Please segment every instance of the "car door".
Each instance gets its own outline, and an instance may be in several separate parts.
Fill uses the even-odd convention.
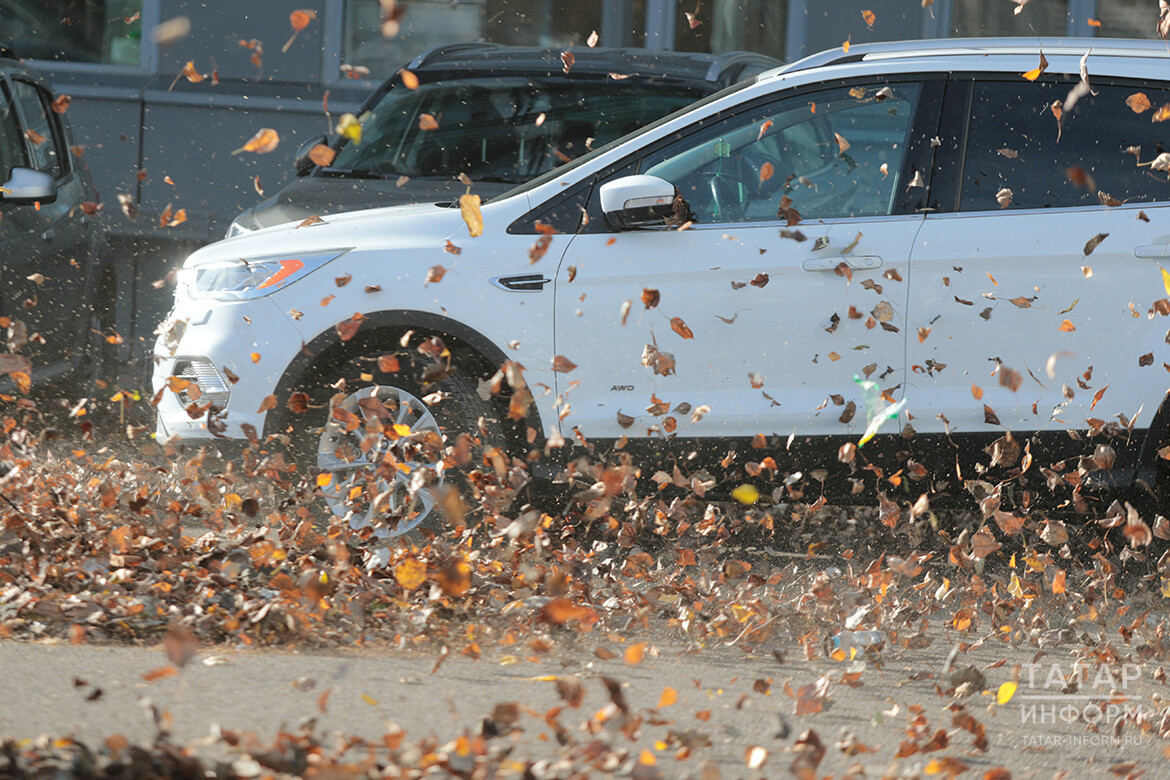
[[[1034,83],[1013,76],[956,81],[947,98],[969,108],[965,132],[940,164],[958,172],[957,209],[928,216],[912,252],[910,338],[906,396],[919,433],[950,433],[943,460],[954,471],[954,453],[982,457],[982,447],[1011,429],[1019,442],[1028,437],[1035,462],[1045,466],[1070,455],[1091,453],[1098,442],[1115,448],[1118,467],[1134,456],[1139,443],[1123,428],[1137,416],[1139,428],[1149,424],[1166,390],[1162,364],[1170,361],[1170,347],[1166,346],[1167,289],[1160,268],[1170,269],[1170,185],[1151,163],[1170,140],[1167,124],[1151,122],[1152,110],[1134,111],[1126,100],[1140,91],[1154,107],[1170,102],[1170,92],[1094,77],[1093,89],[1057,118],[1051,109],[1055,100],[1065,104],[1078,76],[1048,76]],[[1086,444],[1076,431],[1106,431]],[[1120,424],[1120,438],[1106,436]]]
[[[892,83],[871,81],[788,92],[738,110],[702,118],[661,147],[649,151],[614,176],[637,170],[674,183],[682,201],[673,226],[620,233],[597,218],[571,240],[555,279],[556,352],[586,369],[559,377],[558,388],[571,408],[564,423],[591,439],[636,436],[733,437],[855,434],[866,427],[864,404],[854,376],[870,377],[896,398],[904,379],[907,258],[922,217],[914,211],[923,194],[921,170],[929,167],[929,136],[923,134],[922,116],[937,117],[938,83],[909,81]]]
[[[13,97],[21,120],[27,158],[31,167],[52,174],[56,180],[58,191],[55,201],[21,209],[28,240],[25,250],[6,259],[1,288],[5,314],[23,324],[31,341],[22,351],[41,369],[71,356],[78,346],[80,336],[89,326],[87,291],[93,266],[94,226],[81,206],[86,196],[84,177],[74,168],[61,120],[51,107],[51,95],[30,81],[14,77],[12,81]]]

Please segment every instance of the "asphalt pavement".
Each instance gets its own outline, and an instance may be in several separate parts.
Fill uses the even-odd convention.
[[[584,686],[584,702],[576,709],[565,706],[558,719],[573,740],[593,740],[583,727],[590,720],[598,733],[601,713],[611,699],[600,677],[620,681],[631,711],[645,717],[634,740],[600,727],[604,739],[636,757],[646,750],[663,777],[789,777],[792,748],[800,733],[812,728],[828,750],[818,769],[817,777],[864,769],[864,777],[947,776],[957,760],[969,768],[960,777],[975,777],[1002,765],[1016,778],[1121,776],[1145,770],[1147,778],[1170,776],[1167,741],[1157,737],[1165,684],[1153,667],[1118,664],[1103,677],[1099,668],[1078,673],[1079,686],[1068,685],[1074,677],[1069,645],[1049,648],[1037,659],[1037,648],[1012,647],[996,638],[956,655],[945,673],[955,638],[939,628],[930,646],[916,649],[887,649],[880,667],[828,660],[818,651],[810,661],[800,644],[782,639],[748,653],[723,643],[699,647],[665,625],[629,636],[585,634],[571,642],[559,642],[554,653],[534,656],[526,647],[488,649],[478,661],[454,651],[436,669],[435,651],[368,646],[320,653],[205,647],[180,672],[148,682],[149,673],[168,665],[162,649],[0,642],[0,734],[33,740],[39,735],[70,736],[95,746],[116,734],[146,745],[156,737],[152,702],[170,720],[171,740],[196,745],[216,729],[252,732],[262,745],[313,718],[318,731],[380,740],[390,722],[405,730],[407,740],[435,737],[440,743],[474,732],[499,703],[518,702],[521,715],[508,739],[515,743],[514,757],[552,757],[558,749],[552,731],[541,716],[563,702],[558,695],[556,679],[578,677]],[[629,663],[624,652],[633,643],[647,643],[638,664]],[[1003,705],[1003,684],[1015,678],[1019,687]],[[986,751],[975,748],[978,724],[986,727]],[[970,675],[969,696],[948,693]],[[679,759],[679,736],[694,746],[689,756]],[[818,697],[814,685],[826,675],[829,689]],[[797,698],[818,711],[796,714]]]

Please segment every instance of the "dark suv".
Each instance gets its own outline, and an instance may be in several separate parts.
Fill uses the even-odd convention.
[[[98,217],[98,196],[82,159],[71,153],[73,142],[66,118],[67,98],[55,98],[47,81],[16,59],[10,50],[0,47],[0,256],[4,273],[0,281],[0,328],[8,354],[0,356],[0,372],[11,377],[18,389],[27,390],[30,383],[43,387],[70,375],[94,376],[116,340],[112,322],[113,276],[105,257],[105,235]]]
[[[360,141],[341,135],[329,145],[335,156],[328,165],[315,165],[308,153],[328,141],[323,135],[304,143],[296,161],[297,180],[234,220],[228,236],[316,215],[407,203],[452,200],[466,189],[456,178],[465,173],[485,200],[729,85],[780,65],[779,60],[746,51],[717,55],[631,49],[549,49],[470,43],[441,47],[422,54],[381,85],[359,110]]]

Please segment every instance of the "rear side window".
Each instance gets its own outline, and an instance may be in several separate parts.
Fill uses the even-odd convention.
[[[12,102],[9,97],[5,84],[0,81],[0,184],[10,178],[12,167],[25,167],[27,164],[24,153],[24,145],[21,136],[19,123]]]
[[[1155,170],[1148,164],[1164,151],[1170,151],[1170,122],[1153,121],[1160,107],[1170,103],[1170,91],[1093,83],[1094,92],[1078,98],[1071,111],[1064,108],[1076,80],[1033,82],[1021,80],[977,82],[973,90],[960,201],[960,211],[1000,210],[1009,197],[1001,190],[1010,190],[1009,210],[1109,205],[1170,200],[1170,183],[1165,170]]]
[[[58,121],[50,109],[47,94],[32,84],[18,80],[13,82],[16,101],[19,105],[25,122],[23,132],[28,150],[32,157],[32,167],[60,178],[66,173],[65,164],[61,155],[62,135]]]

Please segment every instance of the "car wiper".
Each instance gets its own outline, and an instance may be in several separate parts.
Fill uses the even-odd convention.
[[[323,173],[333,176],[344,177],[379,179],[397,178],[403,174],[395,172],[385,172],[356,168],[341,168],[329,167],[322,169]]]
[[[526,180],[524,179],[514,177],[498,176],[480,176],[474,178],[474,181],[489,183],[519,184]]]

